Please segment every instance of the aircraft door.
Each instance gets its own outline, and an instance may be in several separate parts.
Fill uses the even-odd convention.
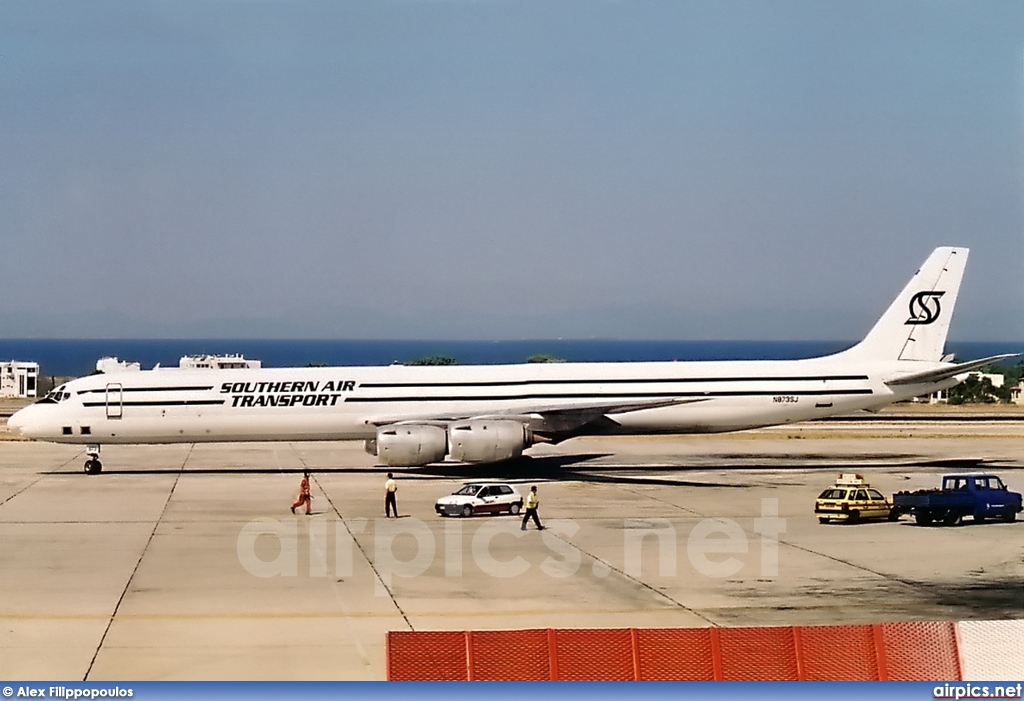
[[[106,417],[109,419],[120,419],[123,415],[123,389],[121,384],[117,383],[107,384],[105,398],[106,402]]]

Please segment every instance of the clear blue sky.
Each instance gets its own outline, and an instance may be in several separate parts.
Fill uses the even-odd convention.
[[[1024,339],[1024,2],[934,0],[765,1],[337,0],[65,1],[9,0],[0,4],[0,322],[5,336],[280,336],[374,338],[504,338],[854,339],[864,334],[934,246],[963,244],[973,249],[951,335],[962,340]]]

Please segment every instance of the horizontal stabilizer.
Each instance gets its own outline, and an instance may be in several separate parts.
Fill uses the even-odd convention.
[[[950,367],[913,373],[897,377],[886,381],[885,384],[891,386],[936,383],[969,372],[1000,361],[1020,355],[1019,353],[1012,353],[999,355],[958,364]]]

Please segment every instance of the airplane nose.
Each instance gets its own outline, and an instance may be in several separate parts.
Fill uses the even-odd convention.
[[[29,426],[32,413],[33,414],[35,407],[31,405],[18,410],[7,419],[7,427],[8,431],[17,435],[29,437]]]
[[[19,410],[7,419],[7,427],[9,431],[17,435],[21,435],[24,424],[24,410]]]

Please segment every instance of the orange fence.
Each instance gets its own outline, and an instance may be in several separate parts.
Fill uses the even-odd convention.
[[[387,640],[388,679],[411,681],[440,680],[633,680],[654,681],[689,680],[960,680],[961,673],[954,622],[910,622],[856,625],[747,628],[645,629],[553,629],[498,631],[389,632]]]

